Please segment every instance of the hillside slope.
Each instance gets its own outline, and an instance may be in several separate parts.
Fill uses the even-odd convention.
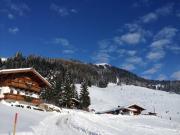
[[[128,105],[136,103],[144,107],[148,111],[152,111],[154,107],[159,116],[149,116],[145,115],[133,116],[116,115],[104,114],[100,115],[92,113],[82,111],[78,110],[74,110],[62,109],[61,113],[57,113],[53,112],[51,113],[25,109],[8,106],[0,103],[0,114],[1,118],[0,123],[0,135],[9,135],[12,131],[14,115],[17,111],[19,115],[17,126],[17,135],[55,135],[59,134],[64,135],[113,135],[128,135],[137,135],[141,134],[146,135],[180,135],[180,109],[178,106],[180,103],[180,95],[175,94],[171,94],[167,92],[159,91],[131,85],[118,86],[114,84],[109,84],[108,88],[99,88],[93,85],[89,90],[91,98],[91,104],[90,108],[99,111],[110,109],[119,105]],[[80,89],[80,85],[77,83],[78,90]],[[170,121],[169,117],[173,118]]]
[[[94,109],[97,111],[103,111],[105,110],[114,108],[118,106],[126,106],[134,104],[137,104],[143,106],[146,110],[146,112],[154,112],[158,113],[158,116],[161,116],[167,119],[171,118],[176,121],[180,121],[180,107],[177,106],[180,104],[180,95],[172,93],[156,90],[150,89],[143,87],[136,86],[130,85],[125,85],[119,86],[115,84],[109,84],[107,88],[99,88],[95,86],[93,86],[89,88],[91,100],[91,104],[89,108]],[[77,85],[79,91],[81,85]]]

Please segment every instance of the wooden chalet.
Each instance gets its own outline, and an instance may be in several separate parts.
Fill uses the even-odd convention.
[[[21,68],[19,69],[8,69],[0,70],[0,99],[2,99],[12,102],[10,101],[15,101],[24,102],[32,104],[37,105],[41,103],[40,97],[39,96],[42,89],[49,87],[51,87],[51,84],[36,71],[35,69],[31,68]]]
[[[137,115],[141,114],[142,111],[145,110],[144,108],[139,106],[135,104],[134,104],[130,106],[128,106],[128,108],[133,109],[134,109],[133,113],[135,114],[133,115]]]
[[[127,107],[123,107],[119,106],[116,108],[115,108],[108,110],[100,112],[95,113],[97,114],[114,114],[119,115],[117,114],[128,115],[137,115],[141,114],[142,111],[145,110],[145,109],[135,104]]]

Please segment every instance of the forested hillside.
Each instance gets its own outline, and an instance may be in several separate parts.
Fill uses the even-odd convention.
[[[94,85],[98,86],[99,87],[106,87],[108,83],[117,83],[119,86],[121,83],[130,84],[156,89],[174,92],[176,93],[180,93],[180,81],[167,81],[149,80],[139,77],[136,75],[130,72],[107,64],[108,65],[97,65],[89,63],[84,63],[80,61],[74,60],[68,60],[53,58],[46,58],[38,56],[32,55],[25,57],[21,54],[23,53],[18,52],[14,57],[10,57],[5,61],[1,61],[0,59],[0,68],[3,69],[18,68],[33,67],[45,77],[54,85],[59,81],[63,81],[64,78],[67,71],[71,74],[72,79],[73,83],[81,83],[85,79],[89,86]]]

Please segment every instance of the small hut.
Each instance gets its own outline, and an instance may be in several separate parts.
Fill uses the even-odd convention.
[[[139,106],[139,105],[134,104],[130,106],[128,106],[129,109],[133,109],[134,111],[133,110],[134,115],[138,115],[141,114],[142,111],[145,110],[144,108]]]
[[[135,104],[132,105],[127,107],[117,106],[119,107],[115,108],[108,110],[100,112],[95,113],[98,114],[112,114],[119,115],[117,114],[128,115],[137,115],[141,114],[142,111],[145,110],[145,109]]]

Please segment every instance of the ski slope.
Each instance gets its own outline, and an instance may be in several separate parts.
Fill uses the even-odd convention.
[[[180,95],[172,94],[166,92],[160,91],[152,90],[145,88],[134,86],[118,86],[111,84],[106,88],[98,88],[94,86],[89,88],[91,99],[91,104],[90,108],[99,111],[110,109],[119,105],[125,106],[127,105],[136,103],[143,106],[149,111],[153,110],[153,105],[159,117],[153,116],[142,115],[136,116],[112,115],[108,114],[98,115],[91,112],[86,112],[78,110],[62,109],[61,113],[53,112],[43,112],[13,107],[0,103],[0,135],[11,135],[12,131],[14,115],[17,111],[19,115],[17,126],[17,135],[140,135],[180,135],[180,115],[176,112],[180,112],[180,108],[178,106],[180,103]],[[77,85],[78,91],[81,85]],[[169,117],[173,117],[170,121]],[[166,113],[167,109],[170,112]]]
[[[115,108],[119,106],[128,106],[133,104],[137,104],[141,106],[147,110],[143,113],[152,112],[156,111],[155,112],[159,115],[158,116],[168,119],[171,117],[171,119],[180,122],[180,95],[172,93],[156,90],[154,90],[142,87],[130,85],[126,85],[118,86],[115,84],[108,84],[110,85],[106,88],[99,88],[95,86],[90,87],[89,90],[91,99],[91,103],[90,108],[96,110],[96,112],[110,109]],[[80,89],[80,85],[77,85],[78,90]]]

